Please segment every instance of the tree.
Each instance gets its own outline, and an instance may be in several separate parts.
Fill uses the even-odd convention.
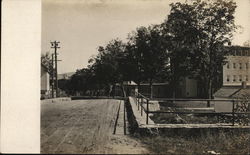
[[[175,51],[181,51],[182,54],[185,50],[185,56],[187,56],[185,60],[186,66],[191,65],[188,67],[192,70],[192,75],[198,79],[203,82],[204,89],[204,93],[207,98],[211,98],[212,94],[212,85],[214,81],[215,77],[217,77],[220,71],[219,67],[223,66],[225,62],[225,55],[228,53],[225,47],[226,43],[229,43],[232,38],[233,33],[237,26],[234,23],[234,14],[236,6],[235,2],[228,0],[223,1],[223,0],[210,1],[208,0],[200,1],[202,0],[195,0],[191,4],[183,3],[177,3],[171,4],[171,10],[167,20],[166,19],[165,25],[169,31],[173,39],[174,53],[178,53]],[[181,70],[177,70],[177,73],[173,73],[176,74]],[[181,55],[180,53],[175,55]]]
[[[146,35],[147,31],[146,27],[139,27],[128,36],[128,44],[127,42],[126,50],[128,54],[128,59],[130,63],[131,67],[131,68],[133,71],[133,75],[131,76],[131,80],[135,81],[138,85],[138,89],[140,93],[140,85],[143,80],[145,80],[144,71],[142,66],[143,62],[143,52],[148,49],[145,48],[147,47],[146,42],[147,37]]]
[[[93,62],[92,67],[94,71],[98,84],[111,85],[115,86],[116,83],[120,83],[121,87],[122,87],[124,96],[125,96],[125,94],[123,86],[123,82],[125,78],[125,74],[124,69],[126,64],[125,51],[125,45],[122,41],[118,39],[114,39],[109,42],[105,47],[101,46],[100,45],[98,49],[99,53],[94,59],[90,60]]]
[[[48,69],[48,73],[52,75],[53,69],[53,65],[51,57],[49,53],[50,52],[46,52],[46,53],[41,55],[41,64],[42,64]]]
[[[134,61],[134,65],[137,71],[135,81],[138,82],[138,86],[140,84],[141,80],[145,80],[149,82],[150,86],[150,95],[151,99],[153,97],[152,88],[153,80],[154,80],[164,71],[167,66],[168,62],[166,48],[167,43],[165,42],[167,41],[163,36],[162,29],[161,25],[153,25],[146,28],[147,27],[139,27],[136,32],[134,32],[133,36],[130,37],[130,43],[132,44],[130,53],[133,55]]]

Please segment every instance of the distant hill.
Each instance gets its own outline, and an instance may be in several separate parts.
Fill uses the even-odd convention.
[[[70,79],[70,77],[74,74],[76,73],[74,72],[67,72],[69,73],[58,74],[58,80],[65,79]]]

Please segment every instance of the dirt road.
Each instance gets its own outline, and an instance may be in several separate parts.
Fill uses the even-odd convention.
[[[128,135],[124,135],[123,125],[124,117],[122,117],[124,113],[123,101],[118,100],[106,99],[98,99],[94,100],[77,100],[60,102],[48,103],[41,103],[41,153],[74,153],[78,154],[83,153],[85,154],[90,153],[92,154],[95,153],[147,153],[147,151],[142,144]],[[116,129],[116,133],[117,134],[113,135],[115,124],[116,118],[118,118]]]

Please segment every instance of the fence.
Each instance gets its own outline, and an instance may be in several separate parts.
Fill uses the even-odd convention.
[[[207,102],[207,107],[208,107],[212,106],[209,104],[212,102],[220,103],[218,102],[231,102],[232,104],[232,111],[226,112],[205,112],[185,111],[150,111],[149,107],[149,103],[150,99],[141,94],[137,92],[135,94],[136,102],[138,109],[138,111],[139,109],[142,117],[143,115],[143,111],[145,112],[146,116],[146,124],[148,124],[149,116],[150,113],[155,114],[153,113],[158,113],[158,114],[162,113],[179,114],[189,114],[208,115],[219,116],[223,117],[225,116],[229,116],[231,117],[230,122],[231,120],[231,125],[234,126],[236,120],[239,121],[239,118],[243,125],[247,125],[249,124],[250,116],[250,105],[248,101],[246,101],[239,99],[161,99],[157,101],[167,102],[184,101],[203,101]],[[146,101],[146,107],[143,106],[143,105]]]

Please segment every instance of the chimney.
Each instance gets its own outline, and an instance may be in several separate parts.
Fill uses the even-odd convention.
[[[246,81],[243,81],[242,84],[242,89],[246,89]]]

